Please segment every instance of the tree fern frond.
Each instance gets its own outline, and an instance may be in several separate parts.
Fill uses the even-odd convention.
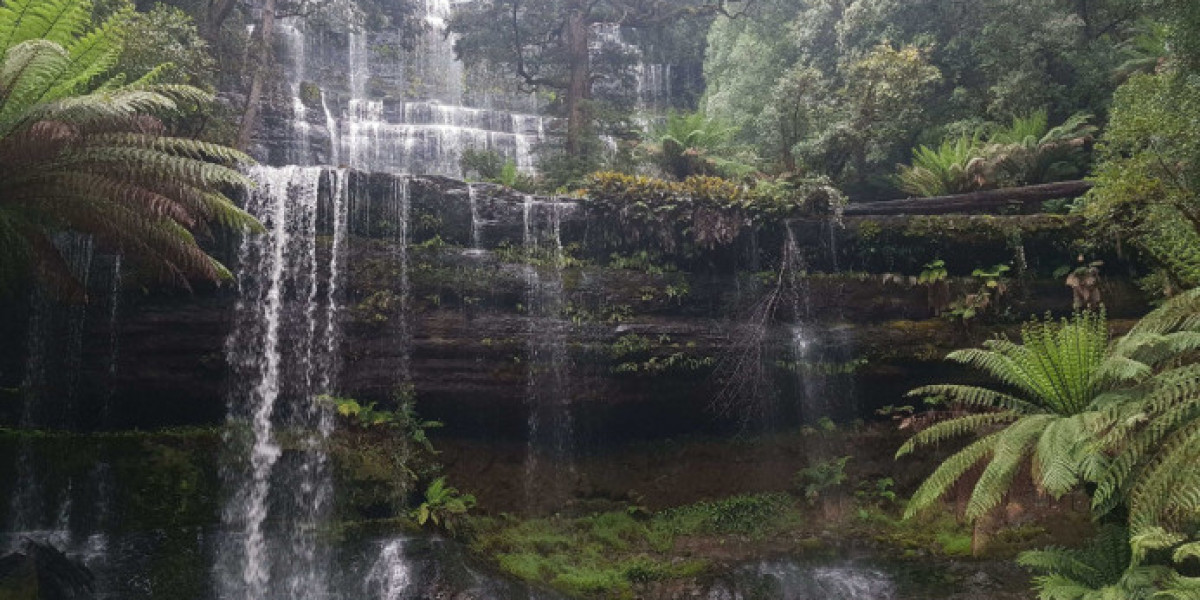
[[[1087,447],[1087,443],[1091,436],[1084,426],[1084,419],[1077,416],[1057,419],[1047,425],[1038,439],[1035,454],[1035,483],[1053,497],[1060,498],[1078,485],[1085,470],[1086,455],[1096,453],[1094,449]]]
[[[1049,424],[1059,417],[1052,415],[1034,415],[1024,417],[1002,431],[993,451],[993,456],[974,487],[966,509],[966,517],[970,520],[976,520],[1000,504],[1009,489],[1019,467],[1032,450],[1034,442]]]
[[[965,473],[992,454],[1000,438],[1000,432],[990,434],[966,447],[945,460],[925,481],[913,495],[905,509],[905,518],[910,518],[939,500]]]
[[[127,85],[124,75],[110,73],[123,49],[124,23],[132,9],[124,8],[102,23],[93,24],[91,0],[0,0],[0,188],[0,285],[24,263],[46,280],[71,277],[49,240],[55,232],[68,228],[91,234],[105,250],[122,252],[166,281],[186,287],[190,278],[217,280],[230,277],[228,270],[198,247],[195,235],[209,235],[211,223],[244,231],[261,231],[261,225],[221,192],[249,185],[249,180],[236,168],[253,163],[242,153],[216,145],[167,136],[160,115],[174,115],[212,100],[211,95],[194,87],[162,84],[149,77]]]
[[[1186,537],[1180,534],[1169,532],[1161,527],[1149,527],[1144,529],[1132,531],[1129,539],[1133,564],[1139,564],[1144,560],[1147,553],[1153,550],[1171,549],[1185,541]]]
[[[963,416],[938,423],[919,432],[906,441],[896,453],[897,458],[907,455],[919,447],[932,444],[980,430],[996,424],[1006,423],[1018,419],[1020,415],[1012,412],[996,412]]]
[[[981,387],[962,385],[932,385],[916,388],[905,395],[914,398],[925,397],[929,398],[940,397],[950,402],[973,407],[998,409],[1026,413],[1034,413],[1042,411],[1038,406],[1012,395]]]

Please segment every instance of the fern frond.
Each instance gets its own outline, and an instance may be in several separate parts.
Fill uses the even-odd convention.
[[[906,397],[919,398],[933,398],[940,397],[947,401],[965,406],[1013,411],[1021,413],[1034,413],[1042,411],[1038,406],[1012,395],[981,387],[962,385],[931,385],[917,388],[907,393]]]
[[[925,481],[913,495],[905,510],[905,518],[911,518],[937,501],[968,471],[993,453],[1000,438],[1000,432],[990,434],[966,447],[945,460]]]
[[[1096,453],[1087,443],[1092,437],[1085,424],[1085,420],[1080,416],[1061,418],[1048,424],[1039,437],[1035,453],[1035,483],[1054,498],[1060,498],[1078,485],[1085,471],[1089,470],[1084,466],[1090,454]]]
[[[979,431],[993,425],[1005,423],[1018,419],[1021,415],[1011,412],[996,412],[963,416],[938,423],[919,432],[906,441],[896,453],[897,458],[903,457],[920,447],[937,443],[952,438]]]

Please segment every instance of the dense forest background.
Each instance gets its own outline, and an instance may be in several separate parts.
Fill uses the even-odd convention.
[[[356,465],[375,491],[352,518],[406,520],[473,544],[517,578],[590,594],[594,581],[562,583],[581,542],[611,589],[697,574],[669,555],[675,535],[787,531],[802,500],[813,515],[823,490],[840,489],[843,517],[872,532],[919,530],[922,509],[939,508],[958,534],[1006,508],[1019,475],[1039,501],[1081,500],[1093,545],[1022,553],[1043,598],[1196,598],[1200,571],[1200,276],[1200,0],[5,0],[0,9],[0,299],[20,308],[4,327],[33,341],[5,354],[22,368],[55,353],[38,345],[57,326],[75,349],[61,362],[77,372],[92,293],[87,278],[97,248],[109,267],[105,378],[117,374],[118,301],[127,291],[144,317],[128,355],[178,360],[156,373],[138,363],[126,379],[162,386],[151,394],[203,396],[209,410],[225,410],[224,379],[247,379],[260,406],[248,421],[231,400],[228,424],[252,423],[257,458],[294,453]],[[937,463],[923,483],[895,484],[891,450],[875,487],[845,487],[848,455],[805,447],[788,494],[695,505],[698,517],[660,512],[657,533],[639,494],[617,495],[611,517],[627,532],[598,543],[577,536],[548,564],[537,530],[527,548],[510,520],[467,519],[477,499],[446,484],[418,405],[473,424],[458,431],[492,436],[504,414],[531,507],[538,441],[574,465],[577,424],[610,408],[606,389],[568,392],[575,360],[642,402],[669,400],[640,420],[668,422],[701,411],[730,427],[773,426],[770,403],[783,395],[843,402],[814,381],[868,380],[841,337],[858,318],[865,353],[891,361],[872,376],[893,384],[910,367],[923,384],[905,396],[887,387],[844,433],[912,433],[897,453]],[[475,130],[522,139],[501,151],[455,143],[454,173],[409,173],[386,151],[375,175],[338,160],[337,124],[327,95],[355,129],[371,103],[376,131],[440,71],[435,67],[330,77],[355,53],[359,66],[411,62],[431,37],[453,45],[455,77],[476,80],[467,94],[501,99],[504,127]],[[10,369],[1,392],[19,441],[42,435],[38,411],[82,423],[69,394],[55,406],[52,370]],[[277,446],[272,403],[286,394],[302,400],[312,443]],[[667,96],[648,103],[638,83],[647,64],[670,65]],[[802,447],[842,428],[829,414],[797,418]],[[342,399],[331,375],[344,358],[369,383]],[[273,461],[244,478],[265,515]],[[657,556],[653,574],[607,556],[617,548]],[[173,354],[153,345],[174,324],[193,345]],[[160,402],[143,415],[157,427],[189,409]],[[301,47],[338,55],[310,79]],[[303,337],[294,383],[278,364],[292,352],[287,334]],[[1065,312],[1073,292],[1072,316],[1025,321],[1028,307]],[[808,353],[816,324],[826,328],[825,362]],[[216,443],[221,416],[205,415],[198,436]],[[698,408],[700,372],[722,386]],[[615,417],[604,425],[624,433],[646,424]],[[1123,291],[1102,298],[1101,268]],[[977,345],[952,352],[947,371],[927,368],[948,349]],[[952,455],[938,445],[965,435],[972,440]],[[431,95],[413,103],[433,114],[444,99]],[[247,302],[255,276],[274,284]],[[717,526],[729,510],[750,525]],[[178,385],[180,374],[204,379],[205,388]],[[341,326],[360,347],[341,352]],[[516,131],[521,119],[536,122],[535,135]],[[351,139],[358,149],[380,141],[365,135]],[[555,516],[549,527],[584,528]],[[475,117],[493,108],[454,106]],[[432,118],[422,125],[470,130]],[[788,386],[769,389],[769,369]],[[965,541],[971,554],[984,524]]]
[[[457,3],[449,28],[462,61],[497,72],[501,86],[538,93],[545,114],[563,119],[561,130],[538,150],[539,176],[509,173],[503,181],[529,189],[560,190],[581,186],[587,174],[601,170],[684,179],[693,175],[715,175],[755,185],[793,181],[831,183],[855,201],[952,194],[1094,177],[1097,187],[1084,201],[1059,201],[1048,210],[1086,214],[1095,235],[1090,243],[1136,248],[1156,275],[1150,286],[1169,291],[1200,283],[1200,256],[1193,248],[1194,136],[1184,134],[1196,121],[1197,9],[1186,0],[993,0],[931,1],[856,0],[707,2],[496,0]],[[371,50],[401,56],[431,27],[420,18],[425,8],[412,0],[265,1],[261,5],[230,0],[123,3],[115,0],[96,4],[98,17],[132,9],[127,45],[116,68],[135,79],[167,59],[160,78],[218,92],[219,102],[171,123],[181,134],[245,147],[257,119],[263,78],[271,75],[273,52],[262,36],[278,19],[296,15],[334,31],[389,30],[394,45]],[[671,103],[647,114],[630,92],[636,59],[675,65]],[[464,175],[499,180],[504,159],[470,152],[463,160]],[[640,49],[640,58],[596,39],[602,27],[620,26]]]

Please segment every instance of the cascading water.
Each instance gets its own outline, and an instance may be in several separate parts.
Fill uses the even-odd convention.
[[[672,65],[645,62],[645,53],[641,47],[626,40],[621,25],[610,23],[593,25],[592,32],[591,50],[594,55],[604,52],[613,52],[631,58],[634,83],[634,96],[635,106],[639,113],[662,112],[669,108],[672,95]],[[624,84],[620,81],[603,81],[598,84],[607,88],[614,93],[620,94],[624,92]]]
[[[563,213],[571,207],[561,201],[540,202],[527,195],[523,207],[524,231],[524,249],[527,257],[526,272],[526,307],[528,320],[526,402],[528,413],[528,447],[526,463],[526,494],[532,505],[534,492],[540,497],[555,497],[566,482],[561,476],[545,481],[539,480],[538,454],[547,456],[558,466],[570,470],[574,431],[573,415],[569,385],[569,359],[567,351],[567,325],[563,319],[564,295],[562,272],[565,255],[561,235]]]
[[[794,374],[797,415],[800,422],[812,424],[823,418],[846,418],[857,414],[857,406],[847,406],[847,400],[853,398],[853,343],[846,329],[835,327],[820,327],[813,321],[807,269],[793,227],[788,224],[782,255],[786,292],[790,299],[792,316],[789,345]]]
[[[410,569],[405,553],[406,540],[399,539],[387,542],[383,544],[365,580],[367,594],[372,598],[379,600],[403,600],[412,583]]]
[[[217,588],[220,599],[266,600],[329,597],[329,557],[316,535],[330,507],[331,486],[323,443],[332,428],[331,414],[319,397],[332,390],[337,372],[339,293],[347,231],[347,189],[344,172],[301,167],[253,168],[251,175],[259,185],[249,196],[246,208],[263,222],[268,232],[244,239],[239,254],[239,299],[227,352],[239,385],[230,400],[230,446],[243,451],[226,470],[225,478],[235,490],[223,510],[223,526],[230,536],[217,571]],[[321,206],[322,175],[327,173],[328,204]],[[321,234],[333,236],[327,250],[317,241]]]
[[[471,250],[479,253],[482,233],[482,225],[479,206],[478,205],[478,194],[475,186],[467,183],[469,205],[471,217]]]
[[[453,49],[454,38],[446,34],[446,24],[453,7],[449,0],[427,0],[424,20],[429,29],[412,52],[396,58],[375,48],[388,45],[383,34],[360,32],[309,40],[303,20],[288,19],[281,23],[279,51],[288,65],[286,92],[291,98],[290,138],[266,142],[284,146],[265,152],[268,163],[305,165],[340,164],[364,170],[402,174],[431,174],[462,176],[461,160],[464,150],[494,151],[515,162],[520,171],[531,172],[534,168],[533,151],[547,133],[547,120],[535,114],[538,106],[532,95],[494,99],[488,94],[478,94],[465,85],[464,65],[456,60]],[[316,44],[342,43],[341,49],[312,48]],[[344,73],[347,77],[325,77],[322,73]],[[340,63],[329,63],[329,56],[341,56]]]
[[[83,302],[63,302],[56,299],[53,291],[37,286],[32,294],[31,305],[33,309],[29,324],[25,372],[19,425],[23,428],[68,429],[73,425],[74,407],[86,313]],[[15,533],[10,545],[15,546],[24,535],[36,537],[63,547],[71,545],[72,483],[69,479],[62,488],[51,487],[35,462],[30,440],[23,440],[17,450],[17,484],[9,508],[9,520],[5,530]],[[61,233],[53,240],[68,270],[82,289],[86,290],[94,256],[93,238],[73,233]]]
[[[409,236],[411,204],[411,193],[408,179],[393,179],[393,186],[389,194],[386,215],[396,223],[392,238],[395,259],[398,265],[398,286],[397,293],[401,315],[407,315],[411,293],[409,253]],[[398,330],[395,334],[395,340],[399,347],[397,367],[401,384],[406,387],[411,381],[411,356],[412,336],[406,319],[402,318],[398,320]]]
[[[896,597],[896,586],[887,574],[876,569],[848,564],[819,566],[807,565],[786,561],[766,561],[740,569],[734,576],[732,582],[715,585],[706,596],[706,600],[891,600]]]

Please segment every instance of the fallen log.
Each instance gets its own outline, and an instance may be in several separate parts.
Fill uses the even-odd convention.
[[[914,215],[961,214],[994,211],[1002,207],[1017,206],[1057,199],[1070,199],[1080,197],[1092,187],[1090,182],[1078,180],[1013,188],[981,191],[958,195],[870,202],[849,204],[843,208],[843,216]]]

